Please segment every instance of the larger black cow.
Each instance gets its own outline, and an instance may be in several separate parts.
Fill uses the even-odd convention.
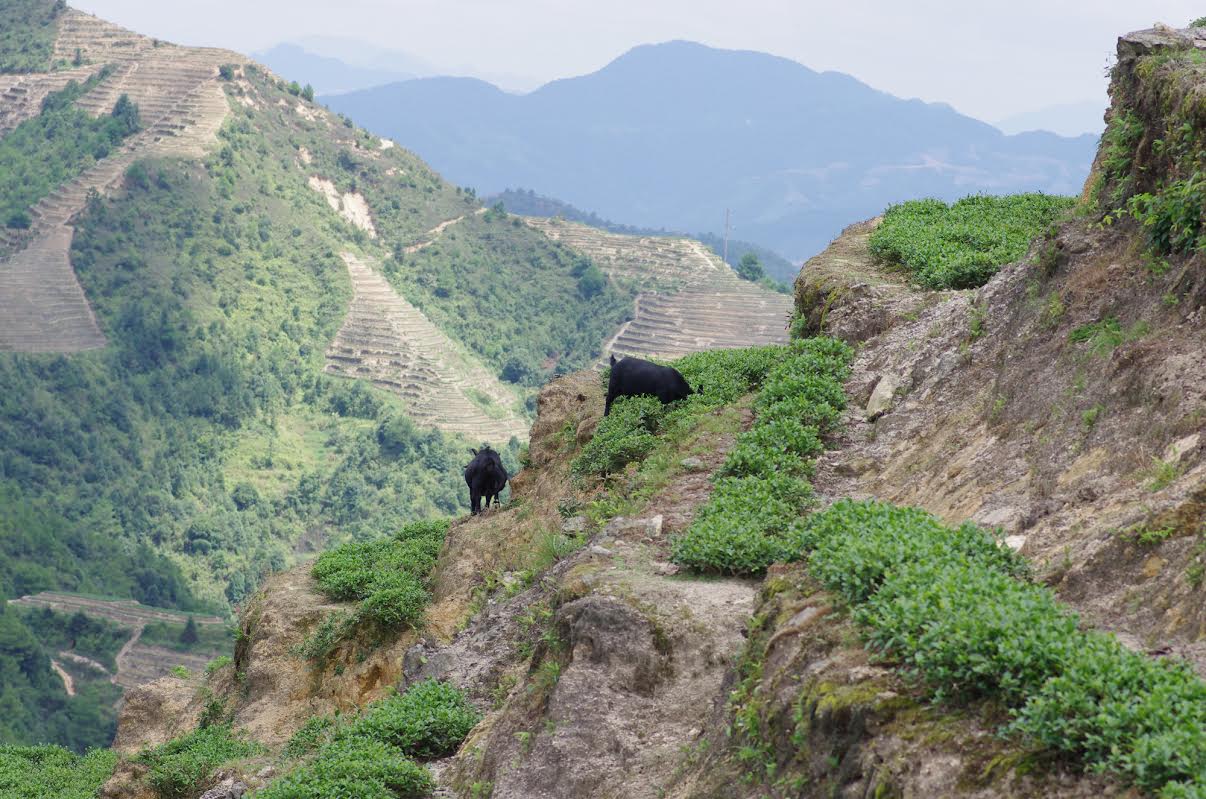
[[[630,396],[651,395],[656,397],[664,404],[684,399],[694,391],[676,369],[633,357],[625,357],[618,361],[613,354],[610,358],[611,369],[605,407],[605,416],[609,414],[612,403],[617,397]]]
[[[466,467],[464,473],[465,479],[470,491],[471,505],[471,513],[476,515],[482,511],[481,502],[485,498],[485,509],[489,509],[492,498],[496,505],[502,504],[499,495],[505,486],[509,476],[503,465],[499,454],[488,446],[483,446],[481,450],[471,449],[474,458]]]

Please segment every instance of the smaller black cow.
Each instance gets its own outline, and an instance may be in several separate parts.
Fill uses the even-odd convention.
[[[481,502],[485,498],[485,509],[489,509],[492,498],[497,506],[501,504],[499,496],[509,477],[503,465],[499,454],[488,446],[483,446],[480,450],[470,449],[475,458],[466,467],[464,473],[465,479],[470,491],[471,505],[471,513],[476,515],[482,511]]]
[[[610,358],[611,369],[605,407],[605,416],[609,414],[612,403],[617,397],[630,396],[651,395],[656,397],[664,404],[683,399],[694,392],[681,374],[674,368],[657,364],[633,357],[625,357],[618,361],[613,354]]]

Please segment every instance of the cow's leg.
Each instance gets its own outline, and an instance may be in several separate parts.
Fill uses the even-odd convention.
[[[471,489],[471,515],[477,515],[480,511],[481,494],[476,489]]]
[[[606,398],[605,403],[605,411],[604,415],[605,417],[609,414],[611,405],[612,405],[613,397],[610,392],[609,392]]]

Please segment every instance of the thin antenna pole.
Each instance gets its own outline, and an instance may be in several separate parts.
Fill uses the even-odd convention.
[[[725,215],[725,222],[723,248],[723,253],[722,260],[728,265],[728,249],[730,220],[730,212],[729,208],[726,208]]]

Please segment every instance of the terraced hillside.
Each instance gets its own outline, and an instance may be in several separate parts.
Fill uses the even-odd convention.
[[[182,652],[142,641],[143,632],[147,625],[158,623],[183,624],[188,615],[147,606],[133,600],[109,600],[61,592],[42,592],[8,601],[8,604],[24,608],[48,608],[67,615],[81,612],[91,617],[106,619],[130,630],[130,638],[116,655],[116,672],[112,673],[102,664],[67,650],[59,652],[57,663],[69,662],[105,674],[110,682],[123,688],[130,688],[147,683],[167,675],[173,667],[182,666],[192,671],[199,671],[221,651]],[[220,617],[209,615],[190,615],[198,627],[220,627],[226,623]]]
[[[673,358],[701,350],[786,342],[786,324],[791,311],[790,299],[738,278],[725,263],[696,240],[615,234],[563,219],[526,217],[524,222],[553,239],[589,256],[612,279],[637,288],[634,318],[624,324],[605,346],[605,355]]]
[[[351,276],[354,297],[343,325],[326,353],[327,373],[367,380],[404,398],[409,414],[417,422],[491,443],[506,443],[512,436],[526,441],[528,424],[512,407],[517,401],[516,395],[460,348],[405,298],[367,261],[347,252],[341,254]]]
[[[60,17],[53,61],[71,60],[88,64],[73,69],[4,79],[7,85],[0,99],[0,136],[39,111],[42,99],[71,80],[81,80],[97,72],[103,64],[114,67],[110,75],[76,104],[95,116],[110,112],[119,97],[125,94],[138,106],[144,128],[72,181],[58,187],[29,210],[31,224],[27,230],[0,229],[0,350],[27,352],[74,352],[102,347],[106,343],[69,261],[73,217],[83,209],[92,191],[104,195],[120,182],[128,168],[138,159],[170,156],[199,157],[213,141],[230,108],[218,80],[220,64],[245,62],[240,55],[217,49],[180,47],[148,39],[81,12],[68,10]]]

